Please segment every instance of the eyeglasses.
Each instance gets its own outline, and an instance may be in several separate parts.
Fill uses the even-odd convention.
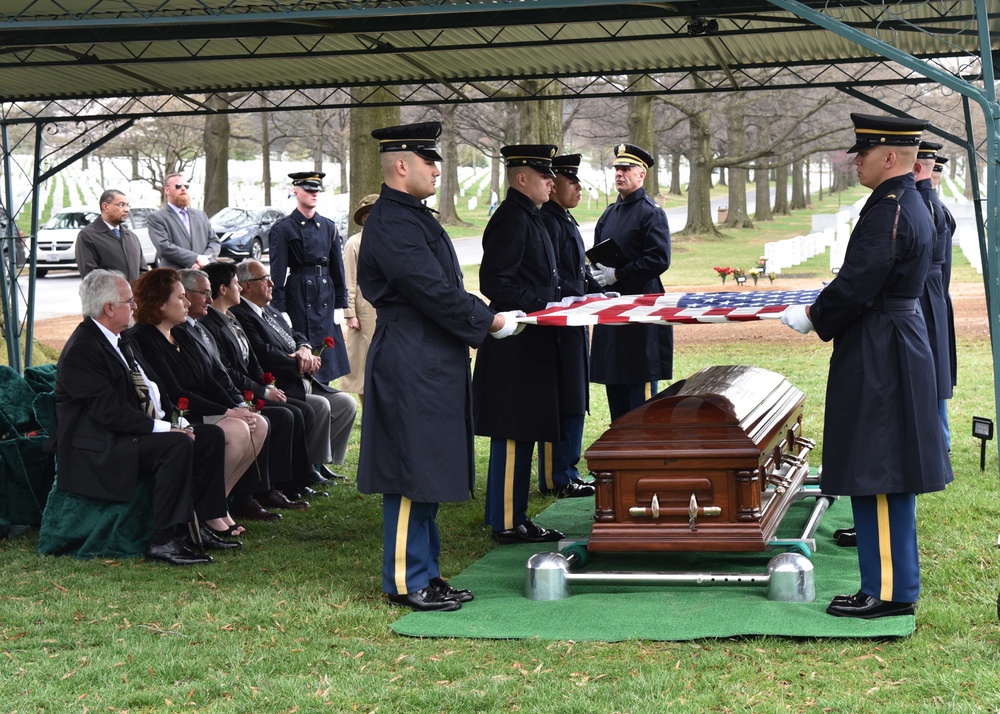
[[[117,304],[126,304],[131,306],[132,307],[136,307],[137,305],[136,301],[133,297],[129,299],[124,301],[117,301]]]
[[[248,279],[244,282],[265,281],[273,283],[272,279],[270,275],[266,275],[264,276]]]
[[[187,294],[198,294],[202,295],[206,299],[212,299],[212,291],[210,290],[201,291],[193,290]]]
[[[184,183],[176,183],[172,185],[173,188],[178,190],[182,189],[186,189],[190,187],[190,184]]]
[[[119,202],[112,204],[115,206],[121,208],[127,208],[131,205],[127,202]]]

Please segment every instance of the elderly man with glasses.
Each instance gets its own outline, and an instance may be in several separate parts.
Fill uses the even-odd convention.
[[[119,190],[111,189],[103,192],[99,199],[100,215],[92,223],[81,230],[76,241],[76,259],[81,279],[94,269],[116,270],[120,272],[131,282],[149,269],[143,256],[139,238],[125,225],[129,215],[129,198]]]
[[[208,217],[204,212],[190,207],[189,185],[184,179],[182,174],[174,173],[166,177],[164,187],[166,206],[148,216],[147,223],[150,239],[157,248],[159,267],[168,267],[176,270],[187,269],[200,269],[212,262],[219,256],[221,245]]]

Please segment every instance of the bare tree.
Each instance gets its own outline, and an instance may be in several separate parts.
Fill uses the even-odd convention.
[[[351,107],[349,118],[350,156],[350,205],[356,205],[365,195],[379,192],[382,181],[382,173],[380,168],[378,146],[371,136],[371,131],[377,128],[400,124],[400,106],[359,106]],[[388,98],[394,95],[392,88],[380,88],[372,98],[377,101],[381,94]]]

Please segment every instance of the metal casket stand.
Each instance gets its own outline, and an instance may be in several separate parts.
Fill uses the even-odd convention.
[[[768,563],[766,573],[730,573],[656,572],[646,573],[609,571],[605,572],[575,573],[570,570],[580,557],[572,552],[568,557],[556,552],[534,554],[526,563],[527,576],[525,594],[529,600],[560,600],[570,596],[570,583],[591,584],[611,583],[618,584],[754,585],[767,585],[767,599],[772,601],[806,603],[815,601],[814,566],[807,557],[799,553],[787,552],[776,555]]]

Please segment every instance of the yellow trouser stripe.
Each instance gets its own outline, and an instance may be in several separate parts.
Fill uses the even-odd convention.
[[[644,386],[644,398],[646,402],[651,398],[652,394],[652,382],[647,382]]]
[[[541,443],[540,466],[544,475],[544,480],[545,488],[550,490],[554,488],[553,473],[553,444],[548,442]]]
[[[507,439],[506,446],[505,473],[504,478],[504,529],[507,530],[514,528],[513,518],[514,472],[516,453],[516,441]]]
[[[400,502],[399,513],[397,519],[395,545],[395,561],[394,572],[395,582],[398,594],[405,594],[409,592],[406,583],[406,572],[407,568],[406,555],[408,532],[408,525],[412,501],[403,495]]]
[[[893,600],[893,563],[891,550],[890,529],[888,502],[885,495],[876,495],[876,506],[879,540],[879,551],[881,567],[881,587],[879,599],[884,600]]]

